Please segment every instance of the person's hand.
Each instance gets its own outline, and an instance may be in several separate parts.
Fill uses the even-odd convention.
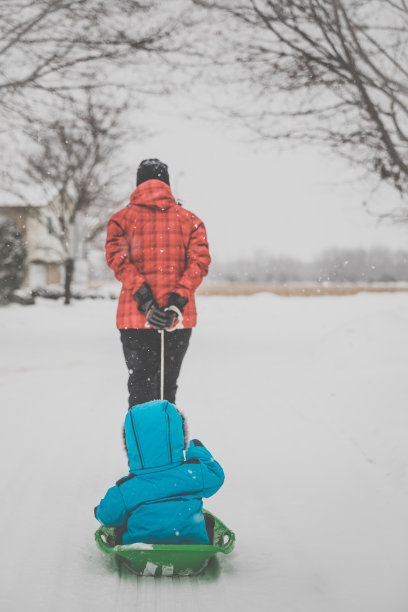
[[[159,330],[171,328],[177,318],[177,316],[175,312],[171,310],[165,310],[160,308],[156,305],[153,305],[148,312],[146,316],[147,321],[151,327]]]
[[[167,305],[166,312],[168,312],[171,317],[171,323],[166,329],[172,332],[174,328],[175,330],[183,320],[183,314],[184,307],[187,303],[188,299],[173,291],[170,295]]]
[[[133,298],[134,298],[138,305],[138,310],[143,313],[147,317],[148,313],[153,306],[157,306],[149,285],[145,283],[133,294]]]
[[[184,308],[188,302],[188,299],[180,295],[176,292],[172,292],[170,295],[167,306],[170,307],[174,306],[175,307],[182,313],[184,309]]]
[[[176,292],[172,292],[169,298],[167,306],[165,310],[168,314],[171,319],[171,324],[165,328],[170,331],[175,330],[181,321],[182,323],[182,313],[184,308],[188,301],[188,299],[183,297]]]
[[[196,447],[197,446],[204,446],[202,442],[200,440],[196,439],[192,439],[190,442],[190,444]]]
[[[144,314],[149,325],[151,327],[155,329],[164,329],[172,325],[174,312],[172,313],[163,309],[159,308],[154,298],[149,285],[146,283],[139,288],[134,294],[133,296],[138,305],[138,310]]]

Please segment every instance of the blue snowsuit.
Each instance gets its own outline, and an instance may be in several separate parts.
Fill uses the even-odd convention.
[[[95,510],[95,516],[103,525],[117,528],[116,533],[120,535],[117,543],[127,544],[137,542],[171,544],[209,544],[202,508],[202,497],[210,497],[223,485],[224,475],[222,468],[213,458],[208,450],[197,440],[191,440],[184,459],[184,436],[181,416],[173,404],[165,401],[157,400],[133,406],[128,412],[125,419],[125,433],[130,471],[129,475],[118,480],[115,486],[110,488]]]

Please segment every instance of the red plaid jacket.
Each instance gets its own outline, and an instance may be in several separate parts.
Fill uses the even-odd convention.
[[[118,329],[131,328],[145,328],[146,318],[139,310],[132,294],[144,284],[148,283],[159,306],[166,306],[171,291],[189,299],[183,313],[183,327],[190,328],[196,325],[196,310],[194,293],[208,271],[210,257],[205,227],[201,220],[192,213],[177,204],[168,185],[162,181],[153,179],[140,184],[132,194],[128,205],[113,215],[108,223],[106,246],[106,260],[116,277],[122,284],[117,313],[117,325]]]

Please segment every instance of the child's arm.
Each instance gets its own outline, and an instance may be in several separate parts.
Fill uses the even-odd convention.
[[[223,483],[225,478],[223,470],[219,463],[213,458],[211,454],[199,440],[194,439],[190,441],[186,454],[186,459],[198,459],[202,467],[204,484],[203,497],[209,497],[216,493]]]
[[[117,527],[121,525],[125,522],[127,513],[123,498],[118,486],[116,485],[108,490],[105,496],[94,510],[95,516],[104,526],[111,527]]]

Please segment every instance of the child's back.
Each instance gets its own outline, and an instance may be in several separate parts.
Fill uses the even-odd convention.
[[[208,544],[209,540],[202,511],[202,497],[212,496],[224,482],[223,469],[212,457],[208,450],[197,440],[191,440],[184,459],[183,449],[185,445],[182,416],[173,405],[165,401],[153,401],[130,408],[125,419],[125,432],[130,471],[129,475],[119,480],[114,487],[110,488],[95,510],[95,516],[103,525],[116,527],[117,543],[143,542],[147,543]]]

